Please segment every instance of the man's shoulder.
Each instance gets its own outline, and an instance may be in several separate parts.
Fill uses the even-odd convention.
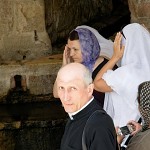
[[[90,117],[89,118],[87,123],[89,127],[90,126],[94,127],[98,125],[100,126],[104,126],[106,124],[107,125],[112,124],[113,126],[113,122],[111,118],[103,109],[99,109],[99,110],[94,111]]]
[[[89,129],[90,128],[94,128],[93,127],[95,128],[103,126],[106,124],[106,126],[114,126],[112,118],[108,115],[106,111],[102,108],[96,100],[93,100],[93,101],[90,106],[91,109],[91,106],[93,110],[92,111],[92,112],[89,117],[86,124],[88,124]]]
[[[99,110],[95,110],[91,115],[89,118],[90,119],[98,118],[99,120],[99,118],[102,119],[107,118],[112,120],[110,116],[108,115],[106,111],[102,109],[97,109]]]

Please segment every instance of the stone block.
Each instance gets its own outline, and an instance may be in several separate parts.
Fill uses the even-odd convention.
[[[44,0],[38,0],[34,1],[28,0],[1,0],[0,3],[0,23],[1,21],[0,28],[0,58],[3,60],[24,60],[24,59],[28,60],[37,58],[43,56],[47,56],[47,55],[52,53],[51,41],[50,40],[45,28],[45,9]]]
[[[138,5],[137,16],[139,17],[146,18],[150,18],[150,10],[149,12],[150,6],[150,1],[148,2],[143,2]]]
[[[40,57],[42,58],[26,61],[19,61],[21,62],[15,61],[4,61],[6,62],[2,65],[0,65],[0,70],[1,74],[0,81],[0,98],[1,98],[7,95],[10,89],[15,88],[16,83],[13,83],[16,81],[12,80],[16,75],[18,75],[22,77],[22,79],[19,83],[23,86],[21,87],[27,89],[31,92],[29,93],[35,95],[39,95],[44,94],[42,95],[48,94],[52,94],[53,84],[54,82],[58,71],[61,66],[62,62],[62,54],[57,54],[59,55],[53,55],[45,57]]]

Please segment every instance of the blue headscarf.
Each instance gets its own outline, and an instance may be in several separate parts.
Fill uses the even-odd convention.
[[[74,30],[78,32],[79,40],[81,48],[82,57],[83,61],[82,64],[86,66],[91,72],[93,71],[93,67],[96,61],[100,54],[100,46],[98,41],[96,37],[90,30],[83,28],[78,28]]]

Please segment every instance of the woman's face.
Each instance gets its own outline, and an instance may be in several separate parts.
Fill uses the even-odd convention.
[[[74,40],[72,41],[68,39],[68,45],[67,43],[68,49],[70,52],[70,56],[73,60],[73,61],[78,63],[82,63],[83,61],[81,50],[81,48],[79,40]]]

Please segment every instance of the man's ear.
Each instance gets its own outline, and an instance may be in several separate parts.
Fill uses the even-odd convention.
[[[88,93],[91,94],[93,93],[94,88],[94,84],[92,83],[88,85]]]

